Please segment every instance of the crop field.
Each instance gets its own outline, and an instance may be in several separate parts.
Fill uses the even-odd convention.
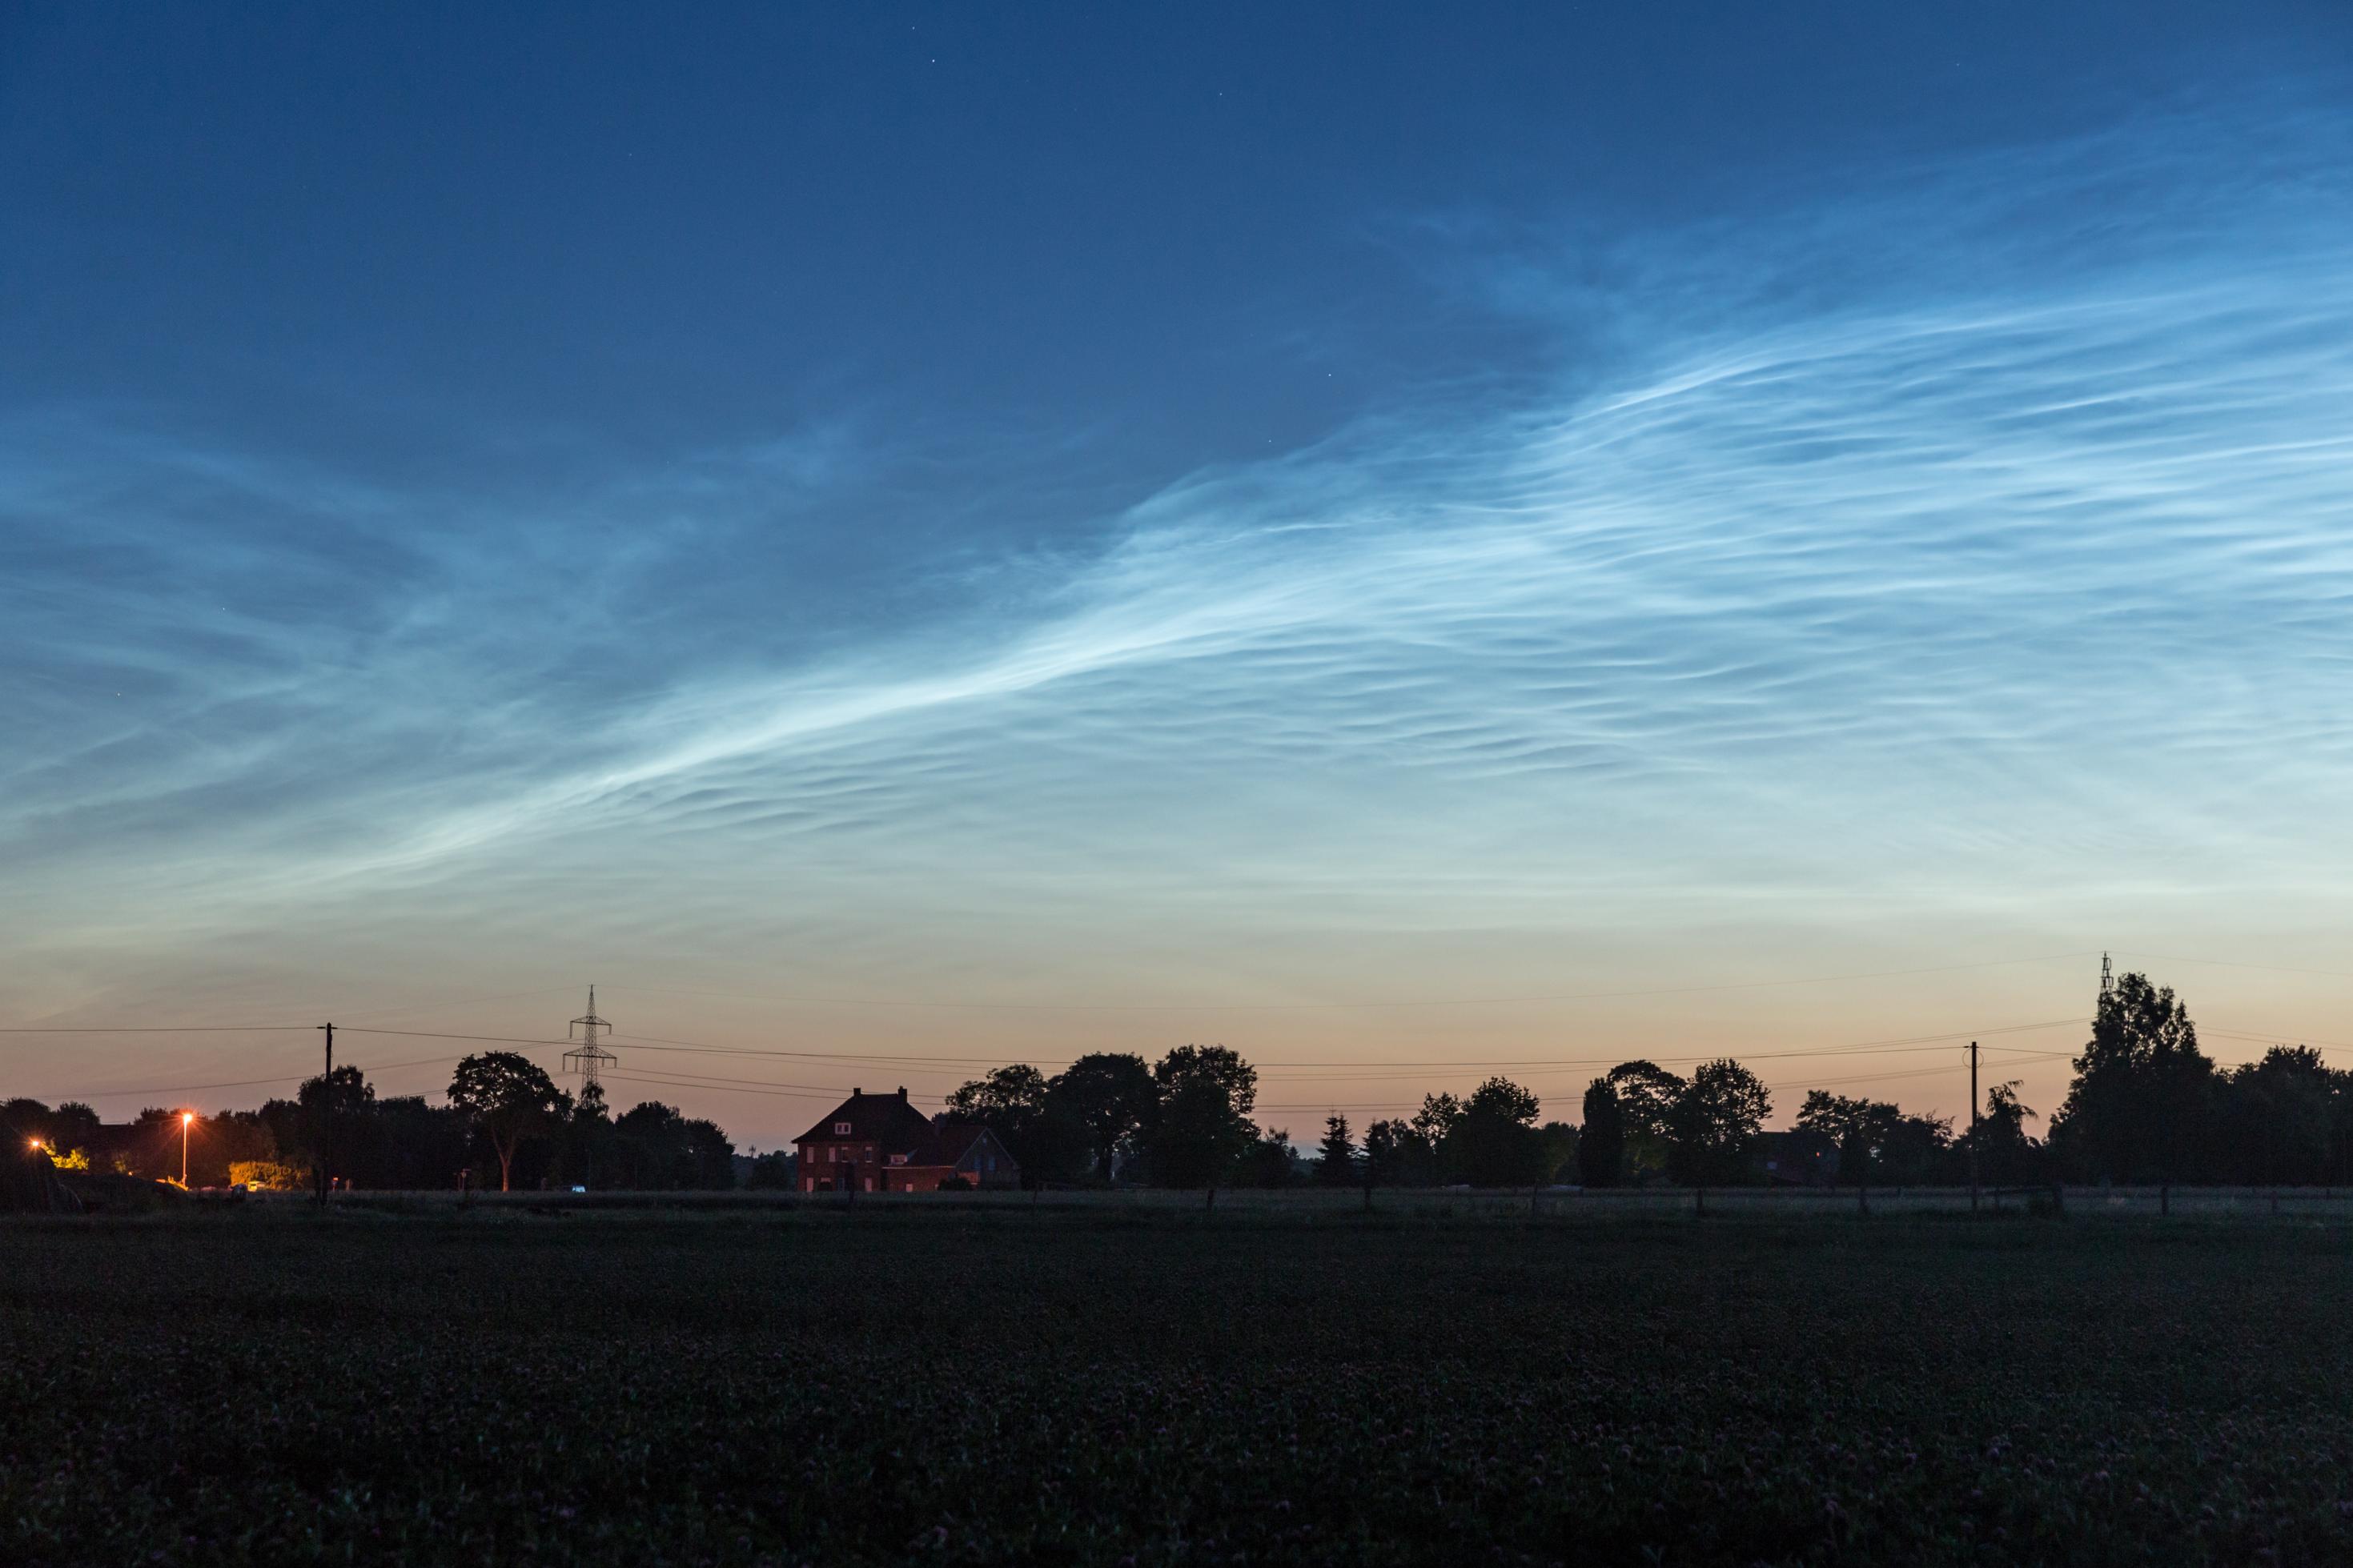
[[[274,1211],[0,1225],[0,1563],[802,1563],[2345,1562],[2353,1552],[2353,1231],[2308,1223],[1945,1217],[1544,1220],[1456,1225],[1409,1215],[881,1206],[830,1213],[332,1215]]]

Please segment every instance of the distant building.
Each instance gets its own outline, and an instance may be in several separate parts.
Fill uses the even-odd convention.
[[[1780,1186],[1829,1186],[1836,1184],[1840,1171],[1839,1150],[1832,1141],[1820,1133],[1804,1131],[1763,1132],[1757,1141],[1757,1155],[1766,1184]]]
[[[800,1187],[803,1192],[931,1192],[957,1180],[975,1188],[1018,1185],[1018,1165],[983,1122],[945,1115],[927,1118],[912,1105],[902,1086],[893,1095],[868,1095],[860,1088],[796,1141]]]

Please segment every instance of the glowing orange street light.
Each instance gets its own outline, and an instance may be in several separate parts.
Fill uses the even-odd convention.
[[[183,1172],[180,1184],[185,1188],[188,1185],[188,1143],[189,1132],[193,1119],[193,1113],[184,1111],[182,1116],[183,1125]]]

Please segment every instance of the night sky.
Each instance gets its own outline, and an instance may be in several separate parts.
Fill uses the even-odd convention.
[[[0,1036],[0,1092],[216,1109],[286,1092],[316,1058],[309,1024],[558,1037],[596,982],[631,1101],[659,1097],[766,1148],[853,1084],[935,1096],[990,1062],[1220,1041],[1269,1066],[1261,1121],[1311,1137],[1330,1105],[1362,1121],[1506,1069],[1570,1119],[1584,1081],[1623,1057],[1751,1058],[1786,1117],[1814,1084],[1966,1116],[1962,1042],[1981,1033],[2036,1110],[2055,1108],[2106,950],[2181,988],[2219,1058],[2353,1037],[2353,14],[2337,5],[914,6],[10,5],[0,32],[0,1026],[304,1025],[301,1034]],[[353,1036],[384,1093],[438,1089],[464,1042]]]

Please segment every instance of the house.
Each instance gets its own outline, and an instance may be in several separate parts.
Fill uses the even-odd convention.
[[[800,1190],[806,1193],[843,1191],[930,1192],[955,1180],[975,1188],[1018,1185],[1018,1166],[994,1134],[980,1121],[941,1115],[927,1118],[911,1104],[904,1086],[891,1095],[867,1095],[860,1088],[796,1141]]]
[[[1763,1132],[1757,1141],[1757,1154],[1765,1184],[1771,1186],[1829,1186],[1836,1184],[1840,1170],[1839,1147],[1827,1136],[1809,1130]]]

